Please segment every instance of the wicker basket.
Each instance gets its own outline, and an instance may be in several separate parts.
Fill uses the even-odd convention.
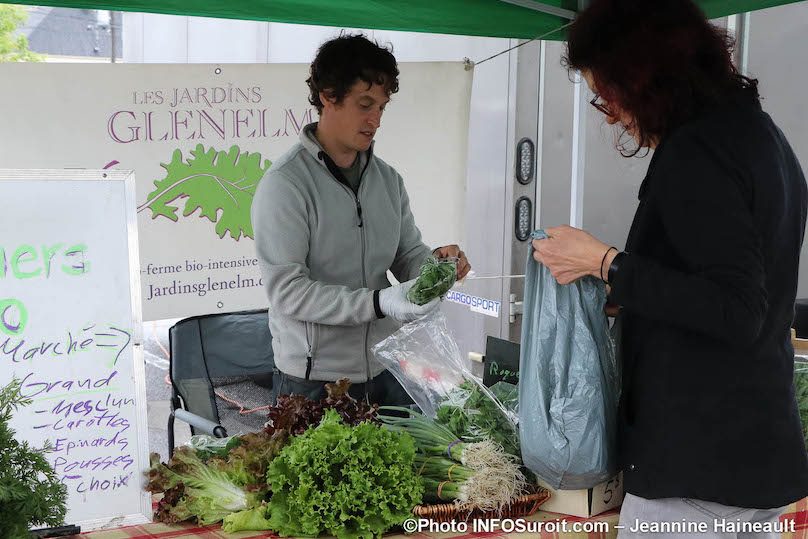
[[[473,506],[455,504],[417,505],[412,511],[414,515],[420,518],[428,518],[436,522],[463,521],[474,519],[499,518],[516,518],[528,516],[536,512],[541,504],[550,498],[550,492],[540,487],[537,492],[515,498],[508,506],[499,511],[483,511]]]

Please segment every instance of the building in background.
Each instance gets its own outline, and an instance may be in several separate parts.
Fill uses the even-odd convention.
[[[45,6],[26,6],[28,21],[19,31],[28,38],[30,50],[44,55],[47,62],[99,62],[104,63],[121,61],[122,38],[120,13],[107,11],[44,7]]]

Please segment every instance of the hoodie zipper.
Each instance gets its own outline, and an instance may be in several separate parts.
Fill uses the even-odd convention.
[[[363,288],[367,288],[367,283],[365,271],[365,230],[362,226],[361,206],[358,206],[360,221],[359,225],[360,229],[361,243],[362,275]],[[365,326],[365,332],[363,346],[363,353],[365,358],[366,368],[366,378],[367,382],[371,382],[369,358],[367,353],[370,325],[370,321]],[[361,179],[360,181],[360,187],[361,185]]]
[[[367,288],[367,281],[365,267],[365,233],[361,202],[359,195],[362,185],[362,179],[372,157],[372,150],[368,150],[367,160],[359,175],[359,184],[356,192],[351,189],[343,174],[331,158],[323,151],[319,151],[318,156],[324,164],[331,174],[333,179],[343,187],[354,200],[358,219],[358,227],[360,230],[361,250],[361,254],[362,284],[363,288]],[[365,325],[365,333],[363,343],[363,352],[366,368],[366,381],[370,382],[371,378],[370,373],[370,364],[367,351],[369,338],[370,322]],[[358,154],[357,158],[361,158],[361,154]]]
[[[307,360],[304,379],[309,381],[313,363],[313,356],[317,345],[318,331],[316,323],[304,322],[306,330],[306,334],[308,347]],[[311,327],[311,333],[309,330]]]
[[[368,159],[360,173],[359,182],[359,186],[356,193],[351,188],[341,171],[331,158],[322,150],[318,154],[318,158],[322,161],[331,174],[333,179],[343,187],[354,200],[357,214],[359,228],[363,228],[363,213],[361,203],[359,196],[359,191],[361,187],[364,174],[369,165],[372,154],[369,150],[368,155]],[[363,260],[363,272],[364,270],[364,258]]]

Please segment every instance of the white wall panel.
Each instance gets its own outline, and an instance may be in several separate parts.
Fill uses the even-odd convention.
[[[808,73],[805,69],[805,60],[808,55],[808,3],[801,2],[751,13],[749,41],[749,75],[759,79],[763,107],[785,133],[804,169],[808,174],[808,101],[805,96],[808,85]],[[804,243],[801,258],[798,297],[808,297],[808,244]]]

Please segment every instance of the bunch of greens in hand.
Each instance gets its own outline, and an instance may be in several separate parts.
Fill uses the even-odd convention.
[[[457,274],[457,265],[454,259],[439,260],[431,256],[424,261],[421,267],[419,276],[416,281],[407,293],[407,297],[410,302],[419,305],[423,305],[434,299],[442,296],[451,289],[455,283]]]
[[[66,511],[66,488],[44,456],[50,446],[40,450],[34,449],[26,442],[19,442],[14,437],[14,431],[8,426],[14,411],[31,403],[31,399],[22,396],[20,382],[14,378],[10,384],[0,389],[0,523],[2,536],[16,539],[29,537],[29,526],[43,524],[50,526],[58,526],[63,524]]]

